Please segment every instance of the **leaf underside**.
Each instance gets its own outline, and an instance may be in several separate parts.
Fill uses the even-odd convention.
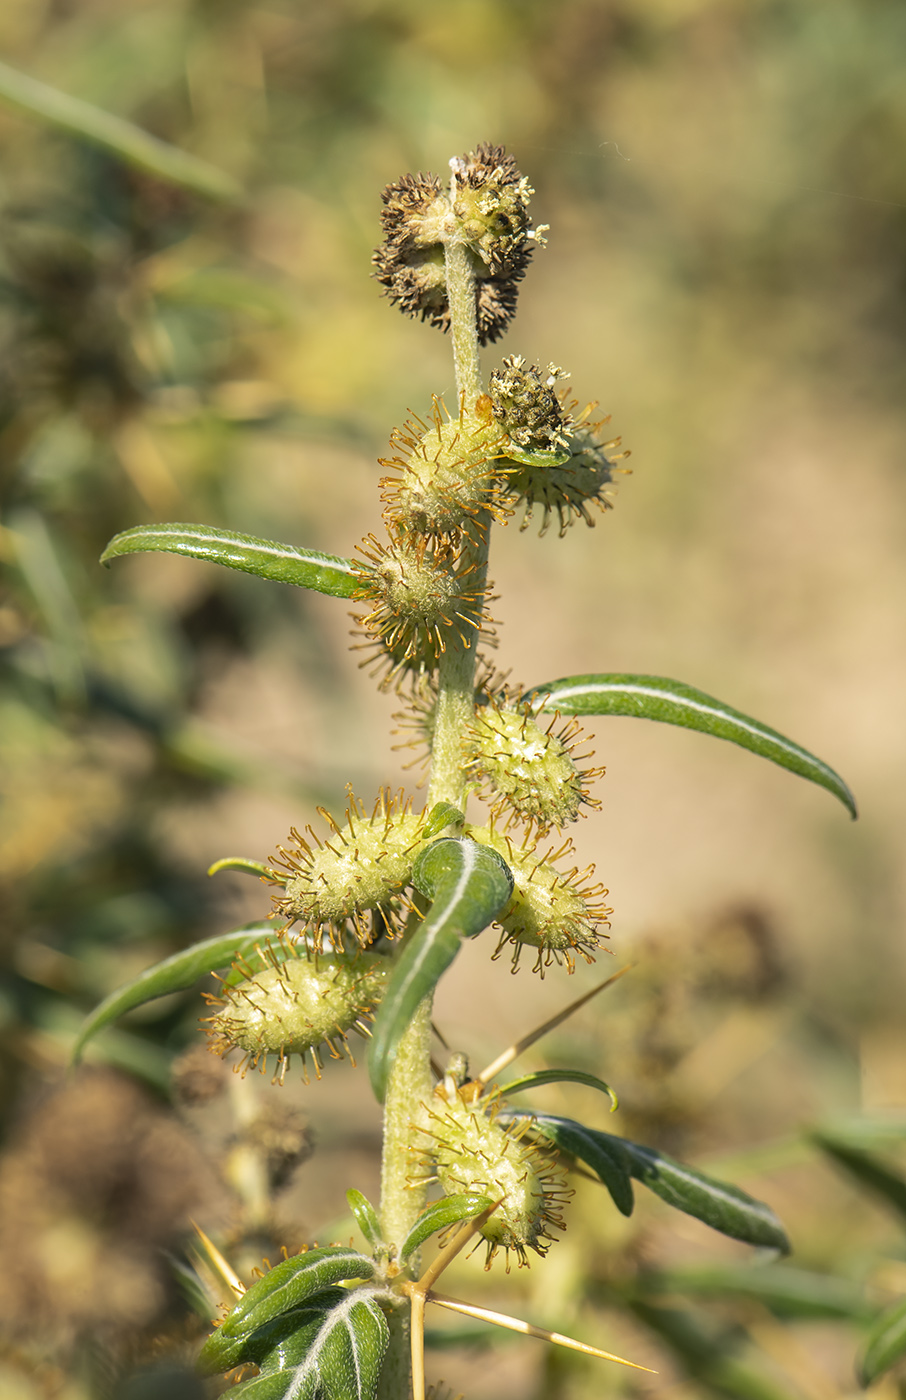
[[[276,935],[273,924],[255,923],[244,928],[197,943],[148,968],[105,998],[85,1020],[80,1030],[71,1054],[72,1063],[78,1062],[88,1042],[100,1031],[126,1012],[157,998],[190,988],[205,974],[229,967],[234,960],[253,953],[256,946],[264,944]]]
[[[351,598],[357,586],[352,561],[342,557],[213,527],[180,522],[136,526],[115,536],[100,557],[100,562],[106,564],[114,558],[130,554],[155,551],[179,554],[248,573],[264,579],[285,583],[342,598]]]
[[[541,709],[576,716],[619,715],[644,718],[681,726],[733,742],[827,789],[842,802],[854,818],[858,815],[854,798],[845,781],[827,764],[782,734],[692,686],[665,677],[620,673],[576,675],[541,684],[526,692],[522,699],[536,702]]]
[[[494,1203],[490,1197],[476,1193],[469,1193],[445,1197],[429,1205],[418,1218],[400,1248],[400,1259],[404,1261],[433,1234],[441,1231],[458,1222],[473,1218]]]
[[[754,1245],[788,1253],[790,1245],[782,1224],[770,1208],[734,1185],[716,1180],[656,1150],[555,1115],[507,1109],[500,1112],[501,1121],[522,1118],[532,1121],[535,1131],[548,1138],[564,1153],[574,1156],[592,1168],[608,1188],[618,1208],[626,1215],[632,1214],[632,1194],[630,1178],[646,1186],[668,1204],[732,1238]]]
[[[402,951],[391,975],[373,1026],[367,1061],[372,1085],[378,1101],[382,1103],[395,1050],[419,1003],[430,993],[458,953],[464,938],[474,937],[491,923],[512,894],[512,875],[496,852],[470,839],[447,837],[434,842],[417,858],[411,880],[419,892],[432,901],[431,908]]]

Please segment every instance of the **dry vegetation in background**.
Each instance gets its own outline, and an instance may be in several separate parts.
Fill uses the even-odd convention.
[[[705,1163],[721,1158],[789,1224],[796,1266],[831,1278],[824,1313],[708,1293],[707,1270],[744,1252],[646,1202],[627,1223],[605,1205],[517,1283],[529,1302],[539,1289],[563,1326],[659,1368],[657,1379],[605,1374],[527,1343],[439,1356],[433,1369],[475,1400],[511,1393],[560,1400],[606,1395],[825,1400],[857,1392],[852,1370],[861,1311],[906,1292],[904,1222],[808,1144],[805,1127],[868,1115],[883,1138],[906,1113],[902,835],[906,814],[904,429],[906,14],[899,0],[563,1],[7,0],[0,9],[0,59],[199,155],[236,177],[244,196],[213,201],[145,175],[0,103],[0,476],[3,491],[0,736],[0,1109],[0,1394],[20,1400],[189,1400],[203,1393],[187,1368],[203,1323],[191,1319],[174,1266],[195,1220],[249,1263],[349,1227],[333,1194],[339,1153],[366,1193],[376,1172],[378,1108],[345,1066],[309,1090],[238,1082],[195,1051],[199,997],[167,998],[106,1035],[87,1068],[65,1079],[66,1053],[81,1014],[126,977],[191,940],[266,913],[267,895],[237,875],[206,881],[206,864],[234,848],[266,857],[316,803],[401,782],[404,756],[387,752],[393,705],[359,673],[336,602],[165,556],[97,566],[105,541],[139,520],[194,519],[343,554],[376,517],[376,482],[391,427],[450,387],[448,348],[427,330],[389,314],[369,273],[382,185],[489,138],[516,152],[552,232],[500,353],[565,364],[580,400],[599,397],[634,456],[612,513],[558,551],[502,533],[491,562],[514,680],[538,681],[537,637],[549,631],[544,675],[596,668],[681,676],[820,752],[848,780],[861,804],[855,827],[826,794],[736,750],[666,726],[597,720],[603,811],[582,824],[578,844],[611,889],[614,950],[639,968],[585,1012],[561,1046],[620,1090],[623,1130]],[[569,984],[478,967],[467,948],[438,1001],[441,1027],[481,1061],[593,981],[588,969]],[[270,1189],[252,1200],[243,1178],[252,1123]],[[550,1089],[539,1105],[568,1111],[572,1091]]]

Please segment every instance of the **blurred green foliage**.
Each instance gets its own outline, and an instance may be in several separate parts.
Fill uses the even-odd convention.
[[[906,12],[897,0],[641,0],[451,0],[443,5],[397,0],[6,0],[0,13],[0,57],[13,68],[129,122],[220,170],[243,191],[235,200],[210,198],[0,102],[0,550],[6,578],[1,604],[0,1106],[9,1125],[0,1176],[0,1297],[6,1322],[0,1388],[18,1398],[198,1394],[186,1368],[193,1337],[157,1248],[177,1242],[193,1214],[253,1258],[302,1241],[250,1187],[241,1129],[251,1111],[236,1088],[226,1127],[206,1129],[243,1209],[173,1115],[104,1068],[63,1087],[62,1068],[80,1013],[145,963],[265,911],[240,883],[205,886],[205,865],[236,842],[261,859],[316,802],[399,778],[382,745],[389,718],[347,656],[337,606],[177,560],[126,561],[105,574],[96,562],[110,535],[144,520],[191,519],[345,554],[376,514],[376,467],[392,425],[449,386],[448,346],[389,311],[368,276],[381,185],[488,139],[514,150],[536,187],[538,215],[555,227],[504,349],[571,365],[580,398],[604,389],[641,469],[595,536],[517,564],[515,539],[500,544],[516,655],[536,680],[538,633],[558,630],[551,675],[604,664],[681,676],[754,710],[823,754],[851,780],[865,815],[855,837],[808,797],[757,776],[752,808],[737,805],[750,768],[723,782],[687,748],[653,748],[658,768],[679,759],[673,787],[642,771],[628,800],[618,770],[639,752],[602,724],[600,748],[614,775],[603,869],[630,930],[655,926],[637,991],[584,1025],[586,1066],[617,1085],[628,1131],[688,1156],[786,1136],[775,1186],[757,1185],[791,1225],[799,1267],[839,1288],[790,1329],[790,1303],[693,1282],[699,1239],[651,1214],[629,1225],[582,1198],[596,1225],[571,1231],[532,1284],[598,1341],[602,1306],[621,1352],[662,1368],[660,1381],[634,1381],[553,1356],[464,1366],[472,1394],[603,1395],[837,1396],[852,1392],[857,1329],[826,1318],[868,1316],[906,1291],[904,1243],[852,1178],[804,1163],[801,1121],[906,1106],[900,851],[906,754],[901,712],[902,536]],[[198,999],[169,999],[107,1038],[102,1056],[166,1095],[170,1061],[194,1040]],[[276,1109],[270,1116],[266,1199],[305,1152],[298,1108]],[[562,617],[562,592],[604,578],[608,656],[588,656],[598,613]],[[300,1220],[314,1234],[332,1218],[311,1206]],[[582,835],[591,857],[601,838],[593,820]]]

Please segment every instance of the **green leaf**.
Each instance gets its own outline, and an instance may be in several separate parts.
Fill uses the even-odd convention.
[[[857,1366],[857,1373],[861,1386],[866,1387],[906,1355],[906,1297],[878,1316],[868,1335],[865,1347]]]
[[[370,1201],[362,1193],[355,1189],[351,1189],[346,1191],[346,1199],[363,1235],[372,1246],[376,1247],[382,1243],[382,1235],[380,1222],[376,1212]]]
[[[234,200],[242,195],[241,187],[231,176],[197,157],[164,142],[129,122],[0,63],[0,99],[58,129],[102,148],[126,162],[170,183],[216,199]]]
[[[329,1314],[305,1365],[310,1365],[315,1357],[320,1383],[326,1400],[374,1400],[382,1362],[389,1343],[389,1328],[383,1313],[373,1298],[354,1293],[349,1301]]]
[[[856,1148],[820,1131],[810,1133],[810,1139],[837,1165],[864,1187],[891,1206],[906,1221],[906,1180],[871,1153]]]
[[[374,1262],[351,1247],[327,1246],[285,1260],[260,1279],[246,1292],[220,1326],[207,1340],[199,1355],[199,1365],[206,1375],[230,1369],[245,1358],[244,1348],[254,1333],[283,1314],[296,1310],[339,1282],[354,1279],[370,1279],[374,1273]]]
[[[473,1218],[493,1204],[491,1197],[474,1193],[446,1197],[428,1206],[419,1217],[408,1234],[400,1249],[400,1258],[403,1262],[432,1235],[447,1228],[454,1223]]]
[[[589,1073],[577,1070],[561,1069],[551,1069],[530,1074],[499,1087],[500,1096],[505,1098],[515,1093],[527,1091],[545,1084],[561,1082],[573,1082],[583,1084],[596,1089],[608,1096],[611,1102],[611,1111],[615,1111],[618,1106],[617,1096],[613,1089],[604,1081]]]
[[[303,1362],[328,1312],[348,1297],[347,1290],[340,1287],[331,1287],[309,1299],[303,1307],[289,1310],[256,1329],[232,1349],[237,1358],[230,1366],[252,1364],[268,1372],[281,1370]]]
[[[820,785],[835,795],[856,818],[857,810],[853,794],[840,776],[821,760],[776,731],[691,686],[664,677],[616,673],[571,676],[537,686],[525,693],[523,700],[538,700],[542,709],[569,715],[625,715],[670,723],[726,739]]]
[[[402,951],[394,968],[373,1025],[368,1060],[371,1083],[379,1102],[383,1102],[392,1061],[398,1044],[420,1002],[430,993],[457,955],[464,938],[473,937],[486,928],[511,897],[514,882],[507,866],[497,853],[468,838],[443,837],[418,854],[413,870],[412,883],[433,905]]]
[[[628,1216],[632,1209],[632,1193],[628,1178],[633,1177],[671,1205],[728,1236],[750,1244],[789,1252],[789,1243],[782,1226],[771,1209],[734,1185],[717,1181],[660,1152],[555,1115],[505,1109],[498,1115],[501,1122],[522,1118],[531,1120],[536,1131],[552,1140],[560,1150],[583,1161],[595,1171],[608,1188],[618,1208]]]
[[[188,523],[173,522],[135,527],[114,536],[99,559],[105,565],[114,558],[135,553],[158,551],[174,553],[214,563],[268,579],[317,591],[340,598],[351,598],[357,586],[352,560],[232,531]]]
[[[506,1108],[497,1117],[501,1123],[522,1119],[530,1121],[533,1129],[554,1144],[559,1151],[582,1162],[593,1170],[608,1190],[618,1210],[625,1216],[632,1216],[634,1200],[629,1163],[621,1145],[622,1140],[589,1129],[574,1120],[547,1113],[538,1113]]]
[[[328,1310],[321,1313],[314,1329],[306,1318],[300,1344],[293,1336],[280,1353],[276,1351],[262,1363],[260,1375],[229,1392],[239,1400],[374,1400],[383,1359],[389,1342],[389,1329],[383,1312],[373,1297],[360,1290],[345,1295]]]
[[[774,1314],[784,1318],[857,1319],[865,1317],[867,1306],[864,1290],[850,1280],[834,1275],[815,1273],[782,1265],[759,1265],[752,1267],[722,1266],[643,1273],[637,1276],[636,1286],[647,1295],[676,1294],[686,1296],[723,1298],[732,1296],[756,1300],[766,1305]]]
[[[148,968],[105,998],[83,1022],[71,1054],[71,1063],[78,1063],[87,1042],[101,1030],[126,1012],[156,998],[189,988],[205,974],[229,966],[234,959],[254,951],[255,945],[275,935],[273,924],[254,923],[238,930],[197,943]]]
[[[424,839],[429,840],[435,836],[439,836],[448,826],[461,823],[464,819],[464,812],[447,802],[439,802],[434,805],[428,814],[423,830]]]
[[[468,837],[444,837],[424,849],[413,864],[412,883],[421,894],[433,901],[430,917],[434,920],[442,919],[456,923],[463,937],[474,937],[485,929],[512,895],[514,884],[512,875],[504,860],[493,849],[481,845]]]
[[[782,1225],[771,1209],[734,1185],[718,1181],[656,1150],[621,1138],[616,1139],[626,1154],[631,1175],[669,1204],[728,1236],[756,1246],[767,1247],[788,1253],[791,1247]],[[595,1133],[596,1138],[609,1136]]]
[[[520,465],[552,468],[563,465],[570,461],[573,454],[572,449],[568,447],[564,448],[532,451],[524,449],[512,441],[508,441],[505,446],[506,457],[502,464],[502,470],[506,470],[509,462],[514,462]]]

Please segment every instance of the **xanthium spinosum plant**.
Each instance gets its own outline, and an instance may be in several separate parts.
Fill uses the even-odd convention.
[[[268,862],[228,858],[216,865],[254,872],[274,887],[272,921],[202,942],[150,969],[102,1003],[84,1025],[75,1054],[98,1030],[130,1007],[219,973],[205,1022],[211,1050],[283,1080],[294,1058],[319,1074],[322,1056],[348,1054],[350,1032],[368,1035],[367,1072],[385,1112],[381,1196],[377,1207],[353,1188],[347,1198],[367,1246],[318,1246],[284,1260],[246,1289],[209,1241],[206,1248],[238,1300],[202,1348],[200,1365],[207,1374],[237,1370],[236,1400],[352,1400],[425,1395],[422,1340],[427,1302],[616,1361],[621,1358],[437,1292],[435,1281],[466,1242],[485,1240],[487,1266],[499,1255],[520,1265],[547,1251],[567,1222],[571,1166],[599,1178],[619,1212],[632,1213],[634,1181],[732,1238],[784,1252],[784,1229],[767,1206],[652,1149],[565,1117],[513,1107],[507,1097],[556,1080],[583,1082],[612,1097],[607,1084],[584,1071],[551,1068],[501,1085],[496,1078],[517,1054],[600,990],[598,986],[472,1078],[464,1055],[452,1054],[439,1080],[431,1070],[431,1008],[434,989],[464,943],[490,929],[489,956],[528,957],[538,973],[592,961],[609,933],[605,888],[575,863],[567,826],[599,804],[589,788],[597,777],[577,716],[630,715],[676,724],[731,740],[829,789],[856,815],[849,789],[831,768],[785,737],[687,684],[656,676],[593,672],[518,688],[499,675],[483,649],[493,642],[487,571],[491,530],[521,510],[523,528],[540,514],[540,532],[596,522],[623,456],[593,409],[570,400],[562,369],[510,355],[483,382],[478,349],[497,340],[513,319],[520,284],[545,233],[529,219],[530,185],[504,149],[483,144],[450,164],[449,185],[432,175],[405,175],[383,191],[383,242],[373,257],[378,281],[399,309],[451,335],[456,375],[455,414],[438,400],[393,432],[381,488],[384,534],[368,534],[353,559],[183,522],[140,526],[115,537],[102,559],[151,550],[179,553],[351,601],[364,666],[401,696],[403,733],[427,763],[428,801],[382,791],[369,803],[350,793],[342,818],[319,808],[320,825],[294,831]],[[490,820],[475,825],[466,814],[470,794],[486,801]],[[421,1246],[439,1233],[441,1250],[423,1272]]]

